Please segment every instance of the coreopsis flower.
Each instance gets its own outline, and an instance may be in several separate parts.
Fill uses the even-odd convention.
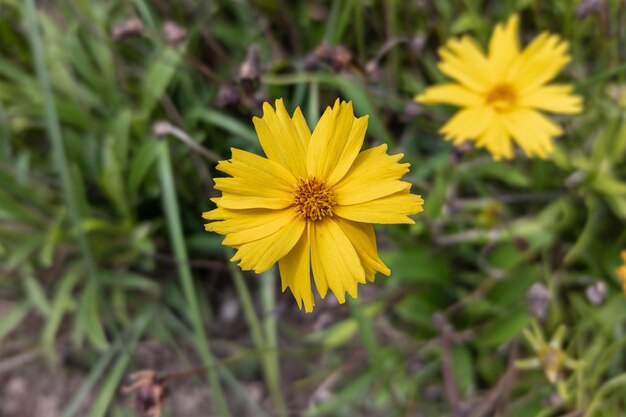
[[[309,312],[313,310],[314,300],[311,283],[311,269],[317,290],[323,299],[331,289],[340,303],[345,303],[345,292],[355,298],[357,294],[357,284],[373,281],[377,271],[389,276],[390,270],[379,258],[372,223],[415,223],[409,216],[423,211],[422,197],[410,193],[411,184],[399,179],[409,171],[409,163],[398,163],[403,154],[389,155],[385,144],[360,152],[368,124],[368,116],[355,118],[352,104],[337,100],[332,108],[327,107],[312,134],[299,107],[290,118],[281,99],[276,101],[275,110],[266,102],[263,107],[264,116],[252,119],[267,159],[233,147],[231,160],[218,163],[217,169],[233,177],[215,179],[215,188],[222,191],[222,197],[212,199],[218,208],[203,214],[204,219],[214,221],[205,225],[206,230],[226,235],[223,243],[237,250],[231,261],[237,261],[242,269],[263,273],[278,261],[283,291],[289,287],[299,306]]]
[[[622,284],[625,293],[626,295],[626,250],[621,251],[621,257],[623,264],[615,270],[618,278]]]
[[[561,40],[559,36],[543,32],[524,49],[520,49],[518,34],[518,16],[512,16],[505,25],[497,25],[492,35],[486,55],[470,36],[450,40],[439,52],[441,59],[439,69],[455,81],[427,88],[416,100],[422,103],[444,103],[462,107],[440,131],[444,138],[458,144],[468,140],[475,141],[476,147],[485,147],[495,159],[510,159],[514,156],[513,142],[529,156],[547,157],[553,150],[552,138],[562,134],[562,128],[543,115],[541,111],[570,114],[582,112],[582,98],[572,94],[572,86],[565,84],[548,84],[570,60],[567,42]]]

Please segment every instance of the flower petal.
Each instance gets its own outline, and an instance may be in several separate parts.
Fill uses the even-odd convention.
[[[279,209],[288,207],[292,202],[292,194],[297,185],[296,180],[290,172],[279,164],[270,160],[248,152],[233,148],[231,160],[222,161],[218,164],[216,169],[234,176],[230,178],[215,178],[215,188],[224,192],[220,201],[223,207],[234,209],[264,208]]]
[[[528,109],[521,109],[503,115],[502,119],[507,129],[519,147],[529,156],[538,156],[545,159],[553,150],[554,146],[552,137],[562,134],[562,129],[536,111]]]
[[[390,156],[386,153],[388,145],[384,144],[377,147],[369,149],[360,153],[347,173],[341,181],[333,187],[336,204],[347,205],[361,203],[389,195],[407,188],[409,184],[398,180],[409,171],[410,164],[406,163],[401,164],[397,162],[405,155],[399,154]]]
[[[368,116],[357,119],[354,116],[352,103],[341,102],[337,100],[333,108],[327,108],[312,134],[307,156],[307,170],[309,175],[324,181],[327,185],[331,186],[340,180],[348,170],[361,149],[367,127]]]
[[[568,64],[571,59],[567,52],[569,46],[567,42],[561,40],[559,36],[546,33],[542,33],[520,54],[511,66],[507,77],[508,81],[514,84],[520,96],[524,96],[553,79],[564,66]]]
[[[283,292],[288,287],[291,291],[298,304],[301,309],[304,302],[305,312],[311,312],[315,304],[311,285],[310,246],[310,240],[309,236],[310,230],[308,226],[306,232],[302,233],[300,239],[290,252],[283,258],[279,262],[279,266]]]
[[[204,225],[210,231],[226,235],[226,234],[238,232],[259,226],[270,221],[275,217],[286,216],[292,209],[277,210],[267,209],[245,209],[235,210],[224,208],[221,204],[221,198],[212,199],[218,207],[210,211],[202,213],[202,217],[207,220],[212,220],[216,222]]]
[[[254,241],[265,237],[275,233],[288,224],[296,219],[297,215],[294,209],[290,208],[281,210],[256,210],[258,214],[243,216],[238,216],[232,219],[205,225],[206,230],[211,231],[230,230],[223,241],[223,245],[235,246]]]
[[[267,102],[263,104],[263,118],[253,118],[253,122],[255,126],[262,148],[269,159],[278,163],[285,167],[296,177],[306,177],[306,146],[299,133],[298,129],[288,114],[281,99],[275,101],[276,111]]]
[[[511,159],[514,155],[511,137],[500,117],[494,117],[483,133],[478,136],[476,140],[476,147],[481,148],[486,148],[492,155],[495,160],[503,159]]]
[[[342,179],[348,171],[357,157],[362,147],[368,125],[368,120],[369,116],[365,116],[354,119],[353,125],[347,138],[337,138],[334,144],[337,158],[331,173],[327,181],[327,185],[332,186]]]
[[[321,221],[311,222],[311,258],[315,284],[322,298],[324,298],[329,287],[340,303],[344,303],[346,291],[352,298],[357,298],[357,283],[366,283],[365,272],[362,266],[358,255],[349,239],[333,219],[328,218]]]
[[[520,105],[526,107],[530,107],[541,110],[557,113],[567,113],[571,114],[581,112],[583,108],[582,101],[582,97],[570,94],[574,88],[570,85],[555,84],[541,87],[522,97],[520,101]]]
[[[444,103],[462,107],[471,106],[479,106],[485,102],[485,97],[467,88],[460,84],[450,83],[428,87],[421,95],[415,97],[415,101],[422,103]]]
[[[378,256],[376,240],[372,224],[355,222],[336,217],[335,220],[351,242],[360,258],[361,263],[365,271],[367,281],[374,282],[376,272],[380,272],[389,277],[391,272]]]
[[[307,149],[310,141],[311,136],[311,132],[305,119],[300,108],[301,107],[297,107],[293,115],[292,120],[297,131],[298,135],[304,146],[305,150]]]
[[[363,203],[351,205],[336,205],[333,209],[334,214],[349,220],[366,223],[395,224],[399,223],[414,224],[415,222],[408,215],[416,214],[423,211],[423,200],[420,195],[411,194],[406,190]]]
[[[442,61],[437,65],[443,73],[456,80],[471,90],[482,93],[487,91],[493,83],[493,71],[487,59],[481,49],[471,37],[465,36],[459,39],[452,39],[439,51]]]
[[[490,107],[476,107],[459,110],[439,131],[446,140],[452,140],[455,144],[459,144],[468,140],[477,138],[485,131],[495,118],[495,111]]]
[[[306,221],[300,218],[296,218],[275,233],[257,240],[243,244],[237,247],[237,252],[231,261],[240,261],[239,264],[242,270],[253,270],[257,273],[261,273],[272,267],[275,263],[288,254],[300,239],[306,226]]]
[[[492,35],[489,46],[489,60],[497,78],[501,79],[505,78],[507,72],[510,66],[519,54],[519,42],[518,33],[519,19],[517,15],[513,15],[509,19],[506,25],[498,24],[495,28]]]

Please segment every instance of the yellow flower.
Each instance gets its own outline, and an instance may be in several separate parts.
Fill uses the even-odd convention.
[[[357,283],[373,282],[376,271],[389,276],[390,270],[379,258],[372,223],[415,223],[408,215],[422,212],[422,197],[410,193],[411,184],[399,180],[409,169],[409,163],[398,163],[403,154],[388,155],[386,144],[361,152],[369,117],[355,118],[351,103],[336,101],[333,108],[327,107],[312,134],[299,108],[289,117],[282,100],[276,100],[276,111],[265,102],[263,118],[253,118],[254,125],[267,158],[232,148],[232,159],[218,163],[217,169],[233,178],[217,178],[215,187],[223,193],[221,197],[213,199],[218,208],[202,214],[205,219],[215,221],[205,225],[206,230],[226,235],[223,243],[238,249],[231,261],[238,261],[242,269],[263,273],[278,261],[283,291],[289,287],[300,307],[309,312],[313,310],[314,300],[311,284],[311,269],[318,292],[324,298],[329,287],[341,304],[345,302],[345,292],[355,298],[357,294]]]
[[[526,49],[520,50],[518,35],[518,16],[512,16],[505,26],[497,25],[491,38],[487,57],[471,37],[467,36],[449,41],[446,46],[439,50],[441,61],[438,66],[442,72],[457,81],[427,88],[424,93],[415,98],[420,103],[446,103],[463,108],[439,131],[446,139],[458,144],[468,140],[474,140],[477,147],[485,147],[496,159],[513,157],[513,141],[529,156],[538,156],[544,158],[553,151],[552,138],[562,134],[562,129],[539,112],[544,111],[555,113],[577,113],[583,110],[581,97],[571,94],[572,86],[564,84],[547,85],[570,60],[567,43],[557,36],[545,32],[536,37]]]
[[[618,278],[622,284],[623,286],[624,292],[626,295],[626,250],[621,251],[621,256],[623,264],[615,270]]]

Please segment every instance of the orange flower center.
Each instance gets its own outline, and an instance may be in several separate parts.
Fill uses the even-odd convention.
[[[321,220],[324,216],[333,216],[333,207],[335,204],[333,191],[321,181],[314,177],[310,177],[306,179],[300,178],[296,189],[294,193],[294,200],[293,204],[299,216],[305,217],[313,221]]]
[[[491,105],[495,110],[502,111],[509,111],[515,106],[517,99],[516,93],[513,87],[509,84],[498,84],[488,93],[486,101],[488,105]]]

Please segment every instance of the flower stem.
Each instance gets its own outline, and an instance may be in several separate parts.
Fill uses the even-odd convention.
[[[262,290],[263,306],[268,315],[265,322],[265,329],[266,333],[264,336],[262,326],[256,311],[248,288],[245,282],[243,275],[239,269],[231,264],[228,265],[230,269],[238,295],[240,299],[245,318],[248,323],[253,341],[257,349],[261,354],[262,366],[268,389],[277,415],[281,417],[287,417],[287,411],[280,389],[278,359],[276,350],[277,346],[277,335],[276,320],[272,313],[274,303],[273,298],[273,289],[274,283],[268,273],[264,274],[262,278]],[[272,294],[265,294],[272,290]]]
[[[265,338],[266,342],[265,346],[266,350],[264,357],[266,372],[266,377],[272,399],[279,416],[287,416],[287,411],[280,387],[280,367],[279,362],[277,318],[275,312],[275,296],[276,274],[274,267],[262,275],[261,280],[261,297],[264,315],[264,320]]]
[[[168,144],[164,141],[160,144],[161,148],[158,163],[164,208],[175,257],[178,267],[178,272],[184,295],[187,301],[188,307],[187,313],[192,325],[198,350],[204,364],[207,368],[207,375],[216,404],[217,411],[220,416],[227,417],[231,416],[218,376],[217,369],[213,367],[216,361],[211,351],[209,341],[204,328],[200,309],[189,264],[187,251],[184,241],[183,234],[172,171]]]

